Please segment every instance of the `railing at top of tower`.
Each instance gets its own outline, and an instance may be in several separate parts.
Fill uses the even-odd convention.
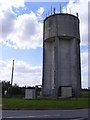
[[[46,14],[46,18],[52,15],[58,14],[56,13],[56,10],[55,7],[52,9],[52,6],[51,6],[51,14],[50,15],[48,10],[48,14]],[[68,8],[66,7],[66,12],[67,14],[73,14],[71,13],[71,8]],[[63,14],[63,12],[62,12],[62,8],[60,3],[60,13]],[[79,17],[78,13],[76,13],[76,17]],[[70,11],[68,12],[68,11]],[[69,9],[69,10],[68,10]],[[65,13],[65,12],[64,13]]]

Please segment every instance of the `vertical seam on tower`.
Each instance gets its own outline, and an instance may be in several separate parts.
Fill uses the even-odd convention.
[[[56,57],[57,60],[56,65],[56,86],[55,84],[56,88],[56,98],[58,98],[58,46],[57,41],[58,43],[57,39],[58,41],[57,37],[58,39],[58,32],[57,19],[57,15],[56,17],[56,38],[55,36],[56,42],[56,51],[57,57],[56,55],[57,59]]]

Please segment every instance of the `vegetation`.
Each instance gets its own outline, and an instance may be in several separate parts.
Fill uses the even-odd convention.
[[[2,96],[5,97],[10,97],[12,91],[12,95],[17,96],[24,96],[25,92],[25,88],[27,87],[19,87],[16,83],[13,87],[12,85],[12,89],[11,86],[10,82],[7,82],[3,81],[2,84]]]
[[[15,84],[12,88],[12,95],[13,95],[11,99],[9,96],[9,94],[10,82],[3,82],[2,85],[2,91],[3,95],[2,102],[2,108],[5,109],[66,109],[81,108],[88,108],[89,104],[88,105],[88,101],[90,97],[90,91],[86,89],[82,90],[82,96],[80,97],[74,97],[66,99],[57,98],[59,99],[51,98],[42,98],[39,96],[40,90],[39,88],[38,94],[37,92],[38,98],[35,100],[26,100],[24,99],[25,93],[25,91],[26,87],[20,87],[16,85]],[[6,95],[4,93],[5,89],[6,90],[8,91]],[[31,88],[30,86],[29,88]]]
[[[88,108],[88,93],[87,95],[85,94],[89,92],[88,91],[86,92],[84,94],[84,91],[82,97],[76,98],[62,99],[58,98],[60,99],[56,99],[52,98],[54,99],[46,98],[47,99],[43,98],[39,98],[36,100],[26,100],[23,98],[3,98],[2,103],[3,106],[1,107],[4,109],[66,109],[81,108]]]
[[[20,87],[16,84],[12,86],[11,85],[9,80],[9,82],[3,81],[2,84],[2,96],[5,97],[12,97],[10,96],[15,97],[20,97],[21,98],[25,96],[25,91],[26,87]],[[38,90],[37,95],[39,95],[41,90],[42,89],[37,87]],[[35,89],[35,87],[34,87],[29,86],[29,87],[26,88],[30,89]]]

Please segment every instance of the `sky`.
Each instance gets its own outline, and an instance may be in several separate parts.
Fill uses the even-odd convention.
[[[41,85],[42,83],[42,70],[43,50],[43,21],[46,17],[46,14],[48,17],[48,13],[50,16],[51,5],[54,10],[54,6],[56,9],[56,13],[59,13],[60,9],[60,3],[62,7],[62,13],[70,13],[76,16],[76,13],[79,13],[80,25],[80,37],[81,41],[80,45],[81,57],[81,74],[82,88],[88,88],[89,85],[90,87],[90,84],[88,80],[88,0],[77,0],[79,1],[73,0],[69,0],[62,2],[61,0],[57,0],[57,3],[53,0],[52,0],[48,2],[44,0],[37,0],[37,2],[34,0],[32,2],[29,0],[28,1],[22,0],[10,0],[4,1],[6,0],[0,0],[0,80],[11,81],[11,74],[13,58],[15,61],[15,65],[14,74],[13,85],[16,84],[20,86],[30,86]]]

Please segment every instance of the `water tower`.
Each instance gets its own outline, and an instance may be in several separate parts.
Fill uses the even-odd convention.
[[[43,70],[42,89],[42,95],[45,96],[54,96],[56,97],[64,95],[67,91],[68,97],[71,93],[74,96],[79,96],[81,93],[81,74],[80,55],[80,38],[79,25],[79,21],[78,14],[75,16],[71,14],[65,13],[54,14],[53,15],[46,17],[44,21],[43,34]]]

